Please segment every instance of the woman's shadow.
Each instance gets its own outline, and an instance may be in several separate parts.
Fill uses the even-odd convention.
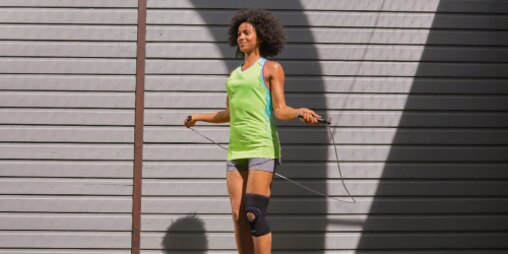
[[[161,244],[165,253],[176,253],[180,250],[193,250],[193,254],[205,253],[208,249],[208,241],[206,235],[205,223],[200,218],[193,214],[178,219],[171,224],[168,228]]]

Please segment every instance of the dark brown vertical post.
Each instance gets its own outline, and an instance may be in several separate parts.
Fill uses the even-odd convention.
[[[146,31],[146,0],[138,0],[137,42],[136,78],[135,103],[135,119],[134,142],[134,160],[133,175],[132,216],[132,231],[131,254],[140,254],[141,215],[142,180],[143,145],[144,117],[144,93],[145,71],[145,53]]]

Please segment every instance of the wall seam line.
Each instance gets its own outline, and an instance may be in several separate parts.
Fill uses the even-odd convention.
[[[142,173],[143,151],[144,112],[144,95],[145,79],[146,35],[146,0],[138,0],[137,38],[136,75],[135,104],[134,146],[133,180],[132,205],[132,220],[131,243],[131,254],[139,254],[141,242],[140,238],[141,232],[141,210],[142,188]]]

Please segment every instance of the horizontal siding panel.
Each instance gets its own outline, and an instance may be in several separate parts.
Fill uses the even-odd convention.
[[[225,82],[227,78],[227,75],[217,76],[211,76],[211,75],[204,77],[200,75],[155,75],[146,75],[145,80],[145,91],[213,91],[225,91]]]
[[[429,77],[458,77],[462,78],[467,77],[508,77],[508,64],[476,64],[454,63],[418,63],[384,62],[360,62],[338,61],[331,61],[321,64],[317,62],[291,61],[279,61],[284,67],[285,75],[304,75],[345,76],[406,76]],[[200,60],[148,60],[146,64],[146,74],[217,74],[221,75],[228,74],[230,71],[227,66],[238,66],[240,62],[236,61]],[[5,61],[14,63],[16,62],[9,61]]]
[[[344,178],[367,178],[404,179],[428,179],[432,180],[447,179],[502,179],[507,177],[508,173],[501,169],[508,167],[508,163],[491,163],[487,164],[465,163],[425,163],[421,162],[407,163],[366,163],[362,162],[356,163],[350,162],[340,163],[340,168]],[[292,163],[288,162],[281,165],[280,172],[289,177],[294,178],[340,178],[336,163],[314,163],[310,162],[296,163]]]
[[[172,144],[168,145],[164,145],[144,144],[144,160],[168,161],[177,160],[201,160],[205,161],[210,160],[224,160],[228,152],[218,147],[214,145],[174,145]],[[193,154],[189,154],[191,151]]]
[[[110,0],[106,1],[102,0],[47,0],[43,1],[35,0],[3,0],[0,4],[0,6],[19,7],[82,7],[90,7],[88,8],[97,7],[119,7],[126,8],[128,7],[133,8],[137,7],[137,0]]]
[[[100,250],[66,249],[31,249],[18,248],[14,249],[0,249],[0,254],[131,254],[131,249],[121,250]]]
[[[40,124],[49,125],[47,124],[56,125],[105,125],[134,126],[134,110],[116,109],[0,109],[0,124],[28,124],[35,125]]]
[[[18,144],[0,143],[0,159],[50,159],[73,160],[132,160],[133,156],[133,145],[117,144],[46,144]]]
[[[370,244],[361,245],[365,249],[385,249],[389,250],[404,249],[432,249],[441,248],[445,249],[462,248],[487,248],[494,246],[505,249],[508,245],[508,235],[501,233],[445,233],[439,234],[417,233],[388,233],[384,234],[364,233],[349,233],[305,234],[286,234],[273,234],[273,249],[315,250],[324,246],[329,249],[355,249],[360,241],[366,241]],[[161,243],[161,239],[166,238],[173,240],[168,244],[173,249],[197,249],[196,242],[202,241],[204,236],[201,234],[190,234],[172,233],[164,235],[163,233],[146,233],[141,235],[141,244],[142,248],[150,249],[159,248]],[[209,249],[234,249],[236,246],[233,233],[208,233],[206,237]]]
[[[288,45],[284,47],[284,51],[276,58],[281,59],[310,60],[347,60],[378,61],[432,61],[455,62],[507,62],[508,50],[504,48],[462,47],[444,47],[432,46],[426,47],[422,46],[398,45],[322,45]],[[232,53],[235,49],[224,43],[217,44],[207,43],[147,43],[147,58],[171,58],[202,59],[212,59],[223,58],[225,53],[233,59]]]
[[[34,108],[39,107],[50,107],[73,108],[113,108],[117,109],[122,108],[134,108],[134,93],[97,92],[73,92],[69,91],[65,92],[39,91],[0,91],[0,107],[30,107]]]
[[[406,146],[372,145],[368,146],[362,145],[343,145],[337,147],[338,152],[341,161],[397,161],[408,162],[412,161],[427,162],[507,162],[508,147],[490,146]],[[212,144],[201,145],[171,144],[167,145],[153,144],[145,144],[144,156],[145,160],[222,160],[226,158],[226,151]],[[288,161],[312,161],[335,160],[334,148],[330,145],[309,146],[309,145],[291,146],[287,145],[282,148],[282,158]],[[8,154],[12,154],[13,146]],[[5,150],[0,145],[0,151]]]
[[[372,110],[442,110],[444,111],[457,110],[506,111],[508,109],[507,96],[484,96],[462,95],[413,95],[408,100],[408,95],[391,94],[387,95],[361,94],[287,94],[286,99],[287,103],[296,107],[300,105],[315,109],[340,110],[349,110],[353,109]],[[224,108],[226,103],[227,93],[196,93],[174,92],[146,92],[145,108]]]
[[[385,29],[381,28],[377,29],[367,28],[287,28],[285,31],[287,35],[287,41],[291,43],[307,43],[314,44],[329,43],[382,44],[405,45],[425,45],[429,46],[434,45],[473,46],[505,46],[505,43],[508,39],[508,34],[503,31],[454,31],[438,30],[432,31],[432,36],[429,37],[431,30],[419,29]],[[147,27],[147,42],[206,42],[223,43],[228,41],[227,28],[221,27],[177,26],[164,26],[152,25]],[[234,52],[231,52],[230,57],[234,57]]]
[[[369,215],[392,213],[397,214],[449,214],[454,215],[459,214],[502,213],[508,211],[508,200],[501,198],[425,198],[377,198],[357,197],[355,204],[335,201],[328,201],[319,197],[311,197],[283,198],[275,197],[270,200],[269,214],[299,215],[312,214],[370,214]],[[174,213],[197,214],[205,213],[214,214],[231,214],[231,209],[228,197],[201,197],[197,198],[179,197],[145,197],[143,203],[143,213]],[[371,210],[372,203],[376,204],[375,209]]]
[[[480,145],[485,144],[508,144],[508,130],[492,130],[442,129],[436,130],[377,128],[332,128],[331,130],[334,134],[334,138],[337,144],[439,144],[447,145],[458,144],[476,144]],[[211,143],[199,135],[188,135],[190,130],[180,127],[151,127],[145,127],[144,139],[145,143]],[[282,144],[321,144],[329,139],[329,134],[325,128],[285,128],[277,128]],[[229,139],[229,129],[221,127],[217,128],[212,128],[200,127],[199,132],[217,142],[224,143],[228,143]],[[0,135],[1,137],[3,127],[0,127]]]
[[[345,183],[353,196],[374,196],[379,197],[388,196],[392,197],[451,196],[498,196],[502,197],[508,195],[508,181],[412,181],[374,180],[346,180]],[[190,197],[197,196],[226,196],[227,192],[225,180],[143,180],[143,195],[148,196],[186,196]],[[300,180],[299,183],[318,191],[334,196],[346,197],[347,193],[343,187],[340,180]],[[303,196],[316,196],[316,194],[303,189],[289,182],[276,179],[272,185],[272,197],[286,196],[290,196],[295,198]],[[6,189],[5,193],[14,194],[18,194],[9,189],[14,189],[15,183],[0,187],[0,189]],[[44,193],[44,186],[50,185],[51,181],[43,181],[38,185],[33,186],[40,186],[41,192]],[[85,184],[77,182],[75,188]],[[60,183],[55,183],[53,188],[58,188]]]
[[[378,111],[352,111],[345,110],[341,111],[317,112],[331,118],[332,126],[353,127],[442,127],[450,128],[457,127],[478,127],[501,128],[508,127],[508,114],[504,113],[483,112],[479,113],[471,112],[403,112],[404,120],[401,122],[402,112]],[[181,110],[169,109],[145,109],[145,125],[172,125],[183,126],[183,122],[186,116],[196,112],[196,109],[185,109]],[[278,121],[277,126],[302,126],[303,124],[299,121]],[[199,110],[199,112],[214,112],[210,110]],[[225,108],[225,96],[224,103],[221,108]],[[213,125],[204,123],[201,125]]]
[[[42,8],[24,8],[20,9],[10,8],[0,9],[0,23],[21,23],[56,24],[126,24],[135,25],[137,22],[137,12],[135,9],[131,10],[121,9],[108,9],[104,10],[98,9],[86,9]]]
[[[33,213],[40,212],[47,212],[64,213],[68,212],[77,213],[122,213],[131,214],[132,210],[132,197],[91,197],[69,196],[48,196],[2,195],[0,198],[0,203],[3,203],[0,207],[0,212],[29,212]]]
[[[131,231],[131,219],[130,215],[110,214],[52,214],[32,213],[28,214],[10,213],[0,213],[0,228],[5,231],[9,230],[31,230],[35,231],[40,230],[63,231]]]
[[[114,232],[52,232],[40,231],[31,232],[15,231],[1,232],[0,230],[0,245],[4,248],[96,248],[104,248],[127,249],[131,247],[131,240],[130,233]]]
[[[58,41],[65,40],[98,41],[136,41],[137,33],[136,26],[123,26],[119,25],[115,26],[109,25],[110,26],[82,25],[40,25],[0,24],[0,39],[9,40],[41,40]]]
[[[271,228],[275,234],[283,232],[303,233],[308,232],[323,232],[323,226],[326,225],[326,232],[360,232],[364,231],[373,232],[399,231],[410,232],[414,232],[431,231],[435,232],[452,231],[491,231],[504,230],[503,224],[508,223],[508,216],[496,215],[464,215],[460,216],[456,215],[452,216],[448,215],[428,215],[424,216],[414,215],[409,216],[405,215],[389,216],[375,215],[370,216],[364,215],[332,215],[328,216],[310,215],[270,215],[266,216]],[[233,222],[230,215],[196,215],[195,217],[169,214],[148,214],[143,216],[142,221],[144,232],[171,232],[168,229],[168,222],[174,222],[180,220],[191,220],[202,221],[207,232],[228,232],[233,230]],[[200,232],[200,228],[182,227],[177,230],[182,233],[192,232],[196,233]],[[363,224],[368,220],[368,225]],[[442,226],[446,224],[446,229]]]
[[[284,48],[284,52],[277,57],[281,59],[308,59],[331,60],[353,60],[400,61],[420,61],[431,62],[435,61],[452,62],[506,62],[506,57],[508,57],[508,51],[502,48],[491,47],[487,48],[481,47],[454,47],[450,46],[446,47],[440,46],[415,46],[385,45],[381,46],[373,45],[366,46],[358,45],[315,45],[311,46],[303,45],[289,45]]]
[[[134,92],[135,88],[135,75],[117,75],[113,76],[109,75],[73,75],[21,74],[17,75],[9,74],[4,74],[0,76],[0,89],[11,90],[33,90],[62,91],[71,91],[75,90],[82,91],[127,91]]]
[[[133,163],[130,161],[122,162],[118,162],[68,161],[25,161],[21,160],[17,161],[13,160],[0,161],[0,177],[52,177],[56,178],[61,177],[72,178],[70,177],[83,178],[132,178],[132,173]]]
[[[505,254],[506,250],[479,249],[475,250],[468,250],[457,249],[453,250],[434,250],[430,252],[427,250],[417,250],[405,251],[397,250],[397,254],[430,254],[428,253],[437,254]],[[381,251],[357,250],[319,250],[319,254],[386,254],[385,250]],[[235,250],[186,250],[185,254],[235,254],[238,252]],[[277,250],[277,254],[310,254],[314,251],[304,250]],[[167,254],[169,250],[142,250],[141,253],[146,254]],[[25,254],[25,252],[21,252],[20,254]],[[94,253],[85,253],[88,254],[96,254]],[[1,249],[0,253],[3,253]],[[74,254],[72,251],[70,254]],[[28,254],[34,254],[33,252]],[[39,254],[39,252],[34,253]]]
[[[109,58],[136,58],[136,46],[134,42],[118,42],[114,43],[108,42],[49,42],[19,41],[13,42],[10,41],[6,42],[0,42],[0,55],[7,57],[86,57]]]
[[[50,142],[54,143],[61,142],[77,142],[100,143],[134,143],[134,129],[131,127],[73,127],[55,126],[51,127],[39,126],[0,126],[0,139],[3,142]]]
[[[508,163],[501,163],[497,164],[491,163],[487,164],[461,163],[390,163],[343,162],[340,165],[343,177],[347,179],[351,178],[374,179],[382,178],[393,179],[430,179],[434,180],[441,179],[504,179],[508,178],[508,171],[503,169],[508,168]],[[143,167],[143,172],[145,179],[163,178],[180,179],[225,179],[226,165],[225,159],[221,161],[213,162],[192,161],[188,162],[178,161],[161,162],[149,161],[144,162]],[[286,162],[283,157],[283,162],[278,169],[280,173],[293,179],[303,178],[308,179],[340,178],[336,162]]]
[[[274,11],[273,13],[281,22],[286,27],[296,26],[317,27],[362,27],[405,28],[450,29],[508,29],[508,17],[504,16],[469,14],[440,14],[438,23],[434,21],[435,13],[405,13],[357,12],[318,11],[298,10],[293,12],[283,11]],[[147,14],[147,24],[190,25],[229,25],[237,10],[166,10],[162,11],[156,10],[149,10]],[[465,24],[464,20],[470,21]]]
[[[159,0],[148,0],[148,8],[173,8],[177,9],[188,8],[215,9],[219,6],[225,9],[258,8],[268,8],[274,10],[282,9],[285,10],[329,10],[342,11],[346,10],[363,11],[377,11],[420,12],[449,12],[508,13],[508,5],[502,1],[491,0],[483,1],[479,0],[467,1],[441,0],[429,0],[425,1],[411,0],[362,0],[353,2],[346,0],[294,0],[281,2],[266,0],[260,0],[255,2],[249,1],[238,1],[218,0],[211,2],[204,0],[195,0],[191,2],[186,0],[175,0],[171,1]]]
[[[27,178],[23,179],[9,178],[0,179],[0,193],[11,195],[87,195],[122,196],[128,196],[132,195],[132,180],[95,179],[49,179]]]
[[[129,60],[123,59],[119,60],[109,59],[58,59],[28,58],[24,59],[12,58],[3,58],[0,64],[0,72],[9,74],[24,73],[30,74],[34,73],[43,74],[119,74],[135,74],[135,60]]]
[[[307,29],[295,28],[293,29],[289,28],[285,30],[289,41],[303,43],[350,43],[373,44],[403,44],[434,45],[454,45],[497,46],[501,46],[506,45],[502,42],[508,37],[504,31],[467,31],[427,30],[417,29],[413,30],[409,29],[379,29],[367,28],[363,29],[357,28],[311,28]],[[476,38],[479,36],[483,38]]]
[[[328,92],[359,93],[404,93],[419,94],[423,93],[442,94],[508,94],[508,86],[504,85],[508,82],[508,80],[504,79],[436,78],[388,77],[290,77],[285,78],[285,86],[284,88],[287,93],[295,92],[318,93]],[[190,91],[225,92],[225,83],[227,76],[171,75],[147,75],[145,87],[147,91]]]

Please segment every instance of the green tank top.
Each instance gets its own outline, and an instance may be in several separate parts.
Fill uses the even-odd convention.
[[[280,158],[280,146],[279,139],[272,113],[273,111],[271,94],[264,81],[263,69],[266,59],[260,58],[257,62],[244,71],[239,67],[234,70],[226,81],[226,87],[228,96],[230,119],[230,135],[227,160],[232,160],[250,158]]]

